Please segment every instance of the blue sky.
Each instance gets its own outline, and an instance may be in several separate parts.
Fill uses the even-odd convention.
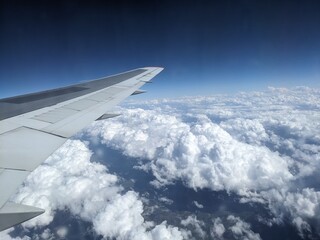
[[[166,70],[158,76],[155,84],[146,87],[151,93],[145,96],[149,98],[160,97],[172,97],[188,95],[206,95],[210,94],[264,89],[268,86],[279,86],[288,87],[300,85],[319,87],[320,77],[320,4],[316,1],[266,1],[243,1],[92,1],[88,2],[74,1],[43,1],[36,3],[32,1],[1,1],[0,24],[0,75],[1,83],[0,98],[75,83],[82,80],[92,79],[144,66],[162,66]]]

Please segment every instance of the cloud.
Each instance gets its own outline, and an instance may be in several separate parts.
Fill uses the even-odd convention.
[[[202,221],[197,219],[197,217],[193,215],[189,216],[185,219],[181,220],[181,225],[182,225],[186,227],[188,226],[194,229],[194,231],[198,238],[203,239],[207,236],[207,235],[203,229],[203,228],[205,225],[206,224]]]
[[[88,148],[85,143],[79,140],[69,140],[50,157],[43,164],[30,174],[24,184],[15,196],[13,200],[20,203],[36,206],[43,208],[47,211],[38,217],[22,224],[26,228],[39,227],[46,226],[52,222],[55,216],[57,210],[68,210],[71,214],[91,223],[95,232],[106,238],[129,239],[183,239],[184,233],[176,227],[167,224],[163,221],[159,226],[151,222],[146,222],[143,217],[143,204],[138,194],[133,191],[124,191],[120,184],[117,176],[109,173],[107,168],[103,165],[89,161],[92,153]],[[58,237],[62,238],[67,237],[68,231],[67,226],[61,226],[54,233],[48,229],[44,230],[39,236],[39,238],[50,239],[53,237]],[[27,234],[21,239],[28,239]],[[7,233],[5,236],[11,239]]]
[[[167,226],[166,222],[163,222],[159,225],[155,226],[152,230],[148,232],[146,228],[150,227],[150,223],[144,222],[144,218],[142,216],[143,210],[143,206],[141,201],[137,199],[137,194],[130,190],[127,194],[116,199],[114,203],[107,205],[97,217],[95,218],[93,223],[96,231],[100,234],[104,236],[112,236],[118,239],[183,239],[183,235],[177,227]]]
[[[211,236],[215,239],[227,239],[231,237],[234,239],[261,240],[261,238],[259,234],[252,231],[251,228],[250,224],[249,224],[241,219],[241,218],[233,216],[234,215],[229,215],[223,222],[221,218],[219,217],[213,219],[213,225],[211,228],[210,232]]]
[[[56,232],[59,238],[61,239],[65,239],[67,237],[68,233],[68,228],[64,227],[59,227]]]
[[[227,219],[232,225],[229,228],[232,232],[235,238],[238,239],[260,240],[261,240],[261,238],[259,234],[255,233],[250,229],[250,225],[247,223],[243,221],[238,217],[232,216],[234,215],[229,215]]]
[[[218,217],[213,220],[213,224],[214,223],[211,229],[211,233],[210,231],[212,237],[214,238],[221,239],[226,230],[220,218]]]
[[[283,216],[290,216],[292,220],[292,224],[297,227],[297,229],[301,235],[305,235],[307,233],[311,233],[311,228],[310,224],[312,223],[315,228],[317,232],[319,232],[320,216],[320,192],[310,188],[303,188],[302,190],[298,190],[294,192],[287,191],[283,191],[271,190],[266,192],[262,192],[261,195],[266,199],[268,199],[268,204],[269,208],[272,212],[275,217],[273,221],[279,222],[283,222]]]
[[[235,138],[240,141],[243,142],[247,143],[251,145],[262,145],[262,143],[268,140],[268,135],[266,132],[266,130],[260,121],[256,119],[252,119],[234,118],[236,119],[231,119],[223,122],[219,125]]]
[[[284,204],[293,214],[297,214],[300,216],[309,218],[312,217],[316,216],[320,216],[320,210],[319,206],[320,200],[320,192],[313,190],[315,189],[304,188],[301,192],[291,193],[287,194],[285,200]]]
[[[55,238],[54,234],[52,233],[50,229],[49,230],[48,228],[44,230],[40,235],[40,239],[50,240]],[[65,227],[61,227],[59,228],[58,228],[57,232],[57,236],[61,238],[65,237],[68,231],[69,230]]]
[[[130,156],[146,158],[151,160],[149,166],[159,184],[169,184],[180,178],[191,188],[210,188],[214,190],[240,191],[266,189],[281,185],[293,176],[288,170],[288,162],[264,146],[253,146],[236,140],[218,125],[205,118],[200,119],[197,123],[188,125],[174,116],[162,115],[151,110],[134,109],[136,110],[127,110],[126,115],[113,124],[109,122],[104,125],[98,124],[91,128],[102,129],[103,141],[110,145],[121,149]],[[90,128],[91,133],[98,131]]]
[[[297,217],[293,219],[292,223],[295,225],[298,230],[299,234],[301,238],[305,238],[305,236],[309,236],[308,235],[311,231],[310,225],[300,217]]]
[[[170,199],[165,197],[162,197],[158,199],[160,201],[168,205],[169,205],[173,204],[173,200]]]
[[[204,206],[196,201],[192,202],[194,203],[196,207],[202,209]]]
[[[189,98],[156,100],[143,103],[128,102],[121,110],[123,115],[117,118],[91,125],[84,133],[94,138],[99,138],[106,145],[121,150],[125,155],[150,160],[139,168],[152,172],[155,180],[151,182],[154,186],[159,187],[175,183],[175,181],[180,180],[188,187],[195,189],[207,188],[216,191],[221,190],[238,194],[242,202],[254,202],[266,205],[275,216],[274,223],[279,223],[287,217],[291,218],[292,225],[301,226],[307,226],[301,222],[310,223],[310,218],[315,218],[319,208],[318,193],[314,188],[320,166],[320,90],[303,87],[292,89],[282,89],[272,88],[264,92],[241,93],[232,96],[226,95],[218,95],[210,97],[195,97]]]

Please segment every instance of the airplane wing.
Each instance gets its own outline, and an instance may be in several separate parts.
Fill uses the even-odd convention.
[[[145,67],[104,78],[85,82],[74,85],[56,89],[14,97],[0,99],[0,231],[30,219],[44,212],[44,210],[34,207],[13,203],[8,201],[10,197],[24,181],[28,174],[36,168],[69,138],[87,125],[95,120],[106,119],[114,116],[114,114],[107,113],[111,108],[130,95],[138,94],[144,92],[138,89],[149,81],[164,69],[157,67]]]

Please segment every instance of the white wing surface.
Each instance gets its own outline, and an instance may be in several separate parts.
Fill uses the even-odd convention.
[[[97,120],[116,116],[109,112],[111,108],[130,95],[142,93],[139,88],[149,81],[164,69],[157,67],[146,67],[123,73],[62,88],[14,97],[0,100],[0,231],[32,218],[44,212],[43,210],[39,208],[12,203],[8,201],[10,197],[22,183],[28,174],[36,168],[69,138],[90,123]]]

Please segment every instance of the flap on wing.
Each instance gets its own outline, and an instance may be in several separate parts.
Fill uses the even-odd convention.
[[[112,113],[106,113],[104,114],[100,117],[96,120],[98,121],[99,120],[106,120],[107,119],[116,117],[121,115],[122,114]]]
[[[19,204],[8,202],[0,209],[0,231],[4,230],[15,225],[35,217],[43,213],[45,211],[42,209],[30,206]]]
[[[1,192],[0,197],[0,209],[10,197],[10,196],[14,194],[17,189],[22,183],[28,175],[31,172],[25,171],[19,171],[15,170],[1,169],[0,167],[0,188]]]
[[[8,169],[32,171],[38,166],[58,148],[66,141],[66,139],[58,136],[24,127],[21,127],[14,130],[5,133],[0,135],[0,168]]]
[[[146,93],[146,91],[144,90],[138,90],[134,91],[131,95],[136,95],[144,93]]]

